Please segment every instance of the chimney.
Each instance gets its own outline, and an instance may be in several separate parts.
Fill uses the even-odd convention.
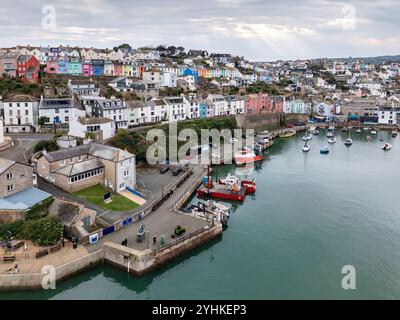
[[[47,150],[44,148],[43,147],[42,154],[45,155],[47,154]]]

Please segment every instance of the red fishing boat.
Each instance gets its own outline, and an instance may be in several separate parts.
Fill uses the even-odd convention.
[[[234,155],[234,160],[237,166],[238,165],[244,165],[250,163],[258,162],[263,160],[263,156],[262,154],[256,155],[254,151],[247,147],[244,147],[242,150]]]

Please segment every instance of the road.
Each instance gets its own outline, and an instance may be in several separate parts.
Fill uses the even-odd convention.
[[[31,157],[33,152],[33,148],[39,141],[43,140],[47,140],[51,139],[55,135],[49,134],[31,134],[9,134],[5,135],[12,139],[12,146],[8,149],[4,151],[0,152],[0,157],[6,158],[12,160],[24,163],[28,163]]]

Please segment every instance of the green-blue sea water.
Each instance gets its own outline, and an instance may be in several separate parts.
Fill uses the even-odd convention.
[[[58,284],[56,290],[0,293],[0,299],[18,298],[23,299],[374,299],[400,299],[400,293],[400,138],[391,138],[390,132],[381,132],[371,141],[366,141],[366,133],[358,134],[352,133],[354,144],[350,147],[344,147],[343,142],[347,134],[338,133],[337,143],[330,146],[330,153],[324,156],[319,153],[321,147],[328,145],[324,131],[318,136],[313,136],[310,153],[303,153],[301,136],[278,141],[266,154],[265,160],[253,170],[236,169],[233,165],[220,167],[217,171],[220,176],[230,172],[257,179],[257,190],[255,198],[247,197],[243,204],[234,204],[228,228],[221,239],[216,240],[139,279],[106,265],[98,267]],[[344,265],[353,265],[356,271],[356,290],[344,290],[341,285],[344,275],[341,271]],[[380,139],[393,143],[392,151],[383,152],[380,147],[384,143]]]

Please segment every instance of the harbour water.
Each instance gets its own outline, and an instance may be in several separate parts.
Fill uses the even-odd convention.
[[[228,228],[222,238],[206,245],[158,270],[141,278],[137,278],[108,266],[101,266],[59,284],[56,290],[27,292],[0,293],[0,299],[14,298],[27,299],[364,299],[400,299],[400,235],[399,188],[400,138],[392,139],[389,132],[380,132],[370,141],[366,140],[366,133],[358,134],[352,132],[353,144],[350,148],[342,144],[348,133],[338,132],[337,143],[329,146],[331,152],[325,156],[318,153],[321,147],[328,145],[324,130],[319,136],[314,136],[310,143],[311,152],[302,153],[301,133],[295,137],[277,141],[267,154],[263,163],[251,172],[236,169],[232,166],[219,167],[218,174],[222,176],[229,172],[246,174],[257,179],[257,190],[255,198],[247,197],[243,204],[235,204]],[[356,290],[343,290],[341,284],[343,275],[341,271],[344,265],[353,265],[356,270]],[[393,144],[392,150],[387,152],[381,151],[382,139]]]

